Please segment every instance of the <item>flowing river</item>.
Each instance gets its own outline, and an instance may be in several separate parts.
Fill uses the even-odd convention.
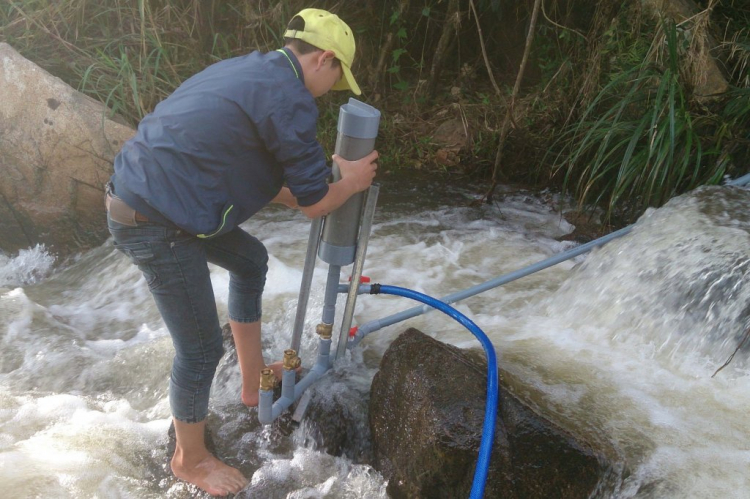
[[[737,347],[747,325],[750,300],[747,221],[709,225],[694,201],[677,199],[662,209],[648,211],[630,234],[586,255],[464,301],[456,306],[483,329],[495,345],[501,367],[523,382],[526,401],[565,427],[591,440],[605,440],[618,452],[621,481],[610,496],[621,498],[750,498],[750,376],[747,349],[740,350],[728,366],[712,377]],[[0,481],[2,498],[194,498],[195,490],[171,478],[165,471],[170,417],[166,390],[172,354],[171,342],[139,271],[114,249],[110,241],[69,261],[56,263],[43,248],[29,248],[13,258],[0,257]],[[436,183],[413,188],[403,180],[384,180],[364,272],[376,282],[408,287],[438,298],[547,258],[575,245],[557,239],[573,230],[547,195],[506,189],[493,206],[469,207],[464,192]],[[234,442],[220,454],[232,464],[242,467],[258,497],[301,498],[387,498],[384,479],[370,466],[352,457],[334,457],[317,448],[306,423],[282,431],[257,425],[255,412],[239,406],[240,372],[224,358],[213,387],[210,426]],[[277,361],[289,345],[310,222],[298,213],[275,207],[266,209],[243,226],[265,243],[272,257],[264,301],[264,356]],[[366,395],[380,359],[392,340],[409,325],[462,348],[480,348],[469,332],[440,313],[431,313],[371,334],[357,349],[337,361],[334,372],[315,389],[316,396],[338,400],[366,424]],[[314,327],[321,315],[326,267],[318,261],[302,345],[303,366],[314,362]],[[354,323],[380,318],[416,305],[398,297],[360,296]],[[226,317],[228,275],[222,269],[211,267],[220,317]],[[337,313],[340,318],[344,300],[341,295]]]

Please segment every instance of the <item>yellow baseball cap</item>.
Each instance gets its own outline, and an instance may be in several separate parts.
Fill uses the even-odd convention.
[[[331,89],[336,90],[350,90],[357,95],[361,95],[361,90],[355,80],[351,71],[355,53],[355,43],[352,31],[347,24],[336,15],[321,9],[308,8],[297,13],[289,24],[298,28],[303,23],[302,29],[289,29],[284,33],[284,37],[302,40],[320,49],[334,51],[336,58],[341,62],[343,77]],[[301,18],[304,23],[294,22],[297,18]]]

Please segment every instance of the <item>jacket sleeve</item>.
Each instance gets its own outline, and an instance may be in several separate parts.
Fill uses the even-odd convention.
[[[328,192],[327,180],[332,170],[327,166],[324,151],[316,139],[318,111],[312,96],[294,89],[290,91],[281,87],[278,91],[275,101],[262,121],[258,123],[259,133],[267,148],[278,164],[282,167],[285,181],[300,206],[310,206],[321,200]]]

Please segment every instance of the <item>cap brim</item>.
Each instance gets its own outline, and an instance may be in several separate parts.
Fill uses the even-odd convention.
[[[341,62],[342,73],[342,77],[332,88],[332,90],[350,90],[356,95],[361,95],[361,91],[358,85],[355,80],[351,71],[347,65]]]

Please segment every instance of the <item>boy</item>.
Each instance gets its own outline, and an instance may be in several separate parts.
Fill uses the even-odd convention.
[[[369,188],[376,172],[377,151],[353,163],[334,155],[343,177],[338,182],[327,184],[330,171],[316,136],[317,110],[314,99],[333,89],[361,93],[350,71],[356,47],[351,29],[335,15],[319,9],[304,9],[291,20],[285,33],[285,48],[264,54],[258,52],[216,63],[187,80],[140,122],[136,136],[125,144],[115,160],[114,172],[107,194],[108,224],[116,246],[141,269],[170,334],[176,351],[171,374],[169,394],[177,442],[171,464],[174,475],[214,495],[236,493],[248,483],[245,477],[210,454],[203,443],[211,381],[223,352],[221,330],[206,262],[221,266],[230,272],[228,310],[242,377],[242,400],[248,407],[257,406],[260,372],[265,366],[260,343],[261,298],[267,270],[267,253],[261,242],[237,226],[272,201],[299,209],[310,218],[320,217],[341,206],[351,195]],[[280,376],[280,362],[269,366]]]

